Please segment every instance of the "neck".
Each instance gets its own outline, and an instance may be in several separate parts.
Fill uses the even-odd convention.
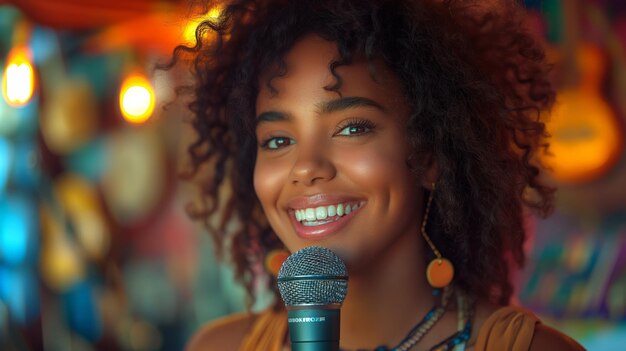
[[[415,232],[406,233],[391,246],[378,255],[357,272],[351,272],[347,296],[341,311],[341,348],[351,350],[366,348],[373,349],[379,345],[394,346],[402,340],[410,329],[423,317],[434,304],[435,299],[432,295],[432,289],[426,281],[421,238],[416,228]]]

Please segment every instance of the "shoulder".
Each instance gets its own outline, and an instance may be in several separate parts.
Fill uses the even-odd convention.
[[[483,316],[483,321],[477,320],[479,329],[480,328],[476,339],[475,350],[500,350],[504,349],[517,350],[527,350],[531,351],[542,350],[558,350],[571,351],[584,350],[578,343],[564,334],[554,329],[543,324],[532,312],[522,308],[514,306],[491,306]]]
[[[536,325],[534,334],[530,346],[529,351],[550,350],[577,351],[584,350],[584,348],[571,338],[557,330],[540,323]]]
[[[187,344],[185,351],[216,350],[237,350],[241,342],[252,327],[257,317],[257,316],[251,313],[240,313],[221,318],[207,324],[202,327],[195,333]]]

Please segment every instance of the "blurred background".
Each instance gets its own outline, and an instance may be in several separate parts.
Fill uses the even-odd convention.
[[[167,62],[176,44],[193,41],[193,29],[202,19],[218,15],[217,7],[202,15],[181,0],[0,0],[0,66],[2,70],[2,95],[0,105],[0,350],[181,350],[191,334],[204,322],[245,308],[244,289],[235,283],[230,265],[216,262],[208,234],[185,214],[185,206],[194,199],[194,188],[176,177],[184,167],[185,147],[192,135],[185,121],[190,116],[172,88],[190,79],[180,70],[155,70],[155,64]],[[549,122],[553,156],[545,160],[553,169],[550,181],[559,187],[555,214],[547,220],[532,219],[528,224],[532,236],[528,243],[529,265],[516,278],[518,302],[539,314],[547,323],[569,333],[590,350],[621,350],[626,343],[626,158],[624,151],[624,123],[626,116],[626,2],[621,0],[526,0],[524,4],[532,14],[527,25],[543,39],[554,68],[552,78],[559,88],[558,103]],[[270,299],[262,295],[254,309],[261,309]]]

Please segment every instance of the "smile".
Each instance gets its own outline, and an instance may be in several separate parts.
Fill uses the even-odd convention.
[[[317,226],[329,223],[343,216],[358,210],[362,205],[362,203],[340,203],[335,205],[323,206],[313,208],[295,209],[294,213],[296,220],[306,226]]]

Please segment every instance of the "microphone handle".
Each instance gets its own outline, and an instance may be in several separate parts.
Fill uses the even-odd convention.
[[[292,351],[339,351],[340,316],[340,310],[337,306],[321,305],[314,305],[310,306],[288,306],[288,322]]]

